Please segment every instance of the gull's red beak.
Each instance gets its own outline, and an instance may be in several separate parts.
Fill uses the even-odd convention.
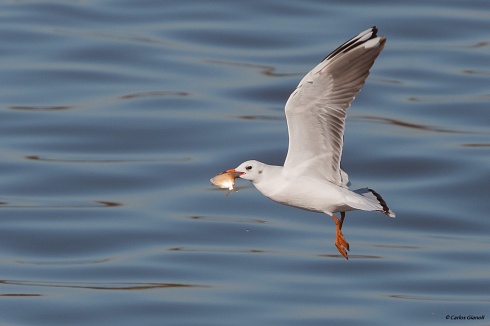
[[[241,176],[242,175],[246,173],[242,172],[239,172],[234,169],[228,169],[230,170],[226,170],[225,172],[230,173],[234,173],[234,177],[236,178]]]

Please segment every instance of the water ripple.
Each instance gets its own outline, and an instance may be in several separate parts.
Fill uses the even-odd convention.
[[[355,1],[355,5],[341,1],[219,1],[116,1],[88,1],[4,1],[0,23],[2,104],[0,108],[0,268],[0,325],[175,325],[364,325],[395,324],[406,321],[423,325],[441,325],[447,314],[482,313],[488,311],[490,206],[488,181],[488,102],[489,7],[485,1]],[[239,192],[230,196],[209,184],[209,177],[250,158],[281,165],[288,147],[283,105],[304,74],[342,42],[375,23],[388,42],[349,113],[342,163],[355,187],[372,187],[380,192],[397,214],[395,221],[371,212],[351,212],[346,226],[352,252],[348,262],[334,249],[332,220],[325,216],[281,206],[260,195],[249,181],[237,180]]]
[[[106,283],[98,282],[53,282],[45,281],[23,280],[0,280],[0,284],[22,286],[37,287],[60,288],[85,289],[96,290],[121,291],[147,290],[175,288],[206,288],[210,285],[187,284],[177,283],[151,283],[129,282],[110,282]]]

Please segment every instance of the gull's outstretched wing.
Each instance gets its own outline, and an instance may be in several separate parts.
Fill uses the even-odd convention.
[[[284,168],[284,173],[295,175],[299,174],[323,178],[339,186],[345,186],[345,180],[347,176],[340,167],[346,111],[363,85],[375,60],[383,48],[386,40],[384,37],[377,37],[377,27],[372,27],[343,44],[329,55],[303,78],[288,100],[285,109],[288,126],[289,138],[289,146]]]

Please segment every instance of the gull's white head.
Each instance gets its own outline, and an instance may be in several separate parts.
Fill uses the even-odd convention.
[[[266,166],[266,164],[254,160],[250,160],[245,162],[241,164],[236,168],[233,171],[239,173],[239,177],[243,179],[249,180],[253,182],[257,182],[261,179],[262,175],[262,173],[264,170]]]

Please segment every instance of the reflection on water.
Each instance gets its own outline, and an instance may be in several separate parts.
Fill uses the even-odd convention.
[[[19,208],[28,209],[51,208],[94,208],[115,207],[122,206],[122,203],[114,202],[109,201],[97,200],[93,202],[82,202],[74,203],[70,201],[64,200],[59,200],[57,203],[54,199],[52,203],[49,200],[43,199],[37,201],[34,199],[29,199],[27,203],[25,199],[13,199],[10,201],[4,201],[0,202],[0,208]]]
[[[15,110],[25,110],[44,111],[52,111],[65,110],[71,109],[75,108],[72,106],[11,106],[8,108]]]
[[[39,161],[51,162],[64,163],[84,163],[88,164],[93,163],[93,164],[112,163],[149,163],[153,162],[166,163],[183,163],[193,161],[193,158],[189,157],[184,157],[168,159],[122,159],[118,160],[112,159],[79,159],[57,158],[51,158],[41,157],[37,155],[28,155],[24,158],[28,160]]]
[[[470,46],[472,48],[482,48],[490,46],[490,42],[486,41],[480,41],[475,44]]]
[[[151,92],[144,92],[126,95],[121,96],[118,98],[125,99],[145,98],[148,97],[156,97],[177,96],[188,96],[191,94],[187,92],[181,92],[161,91],[153,91]]]
[[[32,265],[47,266],[61,266],[82,265],[86,265],[103,264],[111,262],[114,259],[104,258],[105,259],[89,260],[84,260],[78,259],[74,260],[66,259],[61,259],[63,260],[58,259],[51,261],[44,259],[40,261],[32,260],[29,261],[21,260],[14,261],[18,264]]]
[[[17,293],[19,294],[12,293],[9,293],[5,294],[0,294],[0,296],[11,297],[32,297],[43,296],[40,294],[36,294],[28,293],[30,294],[22,293]]]
[[[432,126],[411,123],[403,121],[396,119],[383,117],[369,116],[354,116],[353,119],[358,119],[372,122],[377,123],[385,124],[389,124],[402,127],[425,131],[443,133],[471,134],[472,132],[452,130],[444,129]]]
[[[462,146],[467,147],[490,147],[490,143],[486,144],[478,144],[474,143],[474,144],[469,143],[467,144],[462,144]]]
[[[408,97],[408,101],[414,102],[435,103],[461,103],[488,102],[490,99],[490,94],[479,94],[477,95],[469,96],[465,95],[459,96],[454,96],[450,95],[441,97],[434,96],[420,97]]]
[[[227,217],[209,216],[190,216],[189,218],[197,220],[201,220],[218,222],[231,223],[239,223],[243,224],[244,223],[252,223],[265,224],[268,222],[264,220],[245,218],[234,218],[226,216]]]
[[[142,0],[135,6],[133,2],[80,1],[76,2],[5,1],[0,22],[2,45],[0,125],[0,314],[0,325],[211,325],[364,325],[395,324],[405,320],[424,325],[443,325],[448,314],[488,314],[490,202],[490,187],[486,187],[490,143],[488,127],[488,55],[489,7],[484,1],[436,2],[415,0],[402,5],[386,2],[346,2],[298,1],[187,1],[163,2]],[[366,212],[351,212],[348,224],[352,253],[348,262],[332,247],[332,226],[325,216],[278,205],[261,196],[251,183],[240,180],[239,193],[229,196],[209,184],[209,177],[255,155],[260,161],[283,162],[288,140],[283,105],[302,76],[333,48],[375,23],[389,40],[351,111],[344,164],[355,184],[382,190],[399,217],[390,222]]]
[[[461,71],[465,74],[476,75],[490,76],[490,71],[488,70],[476,70],[466,69]],[[487,98],[490,95],[486,95]]]
[[[490,302],[490,299],[474,299],[458,298],[443,296],[422,296],[402,295],[389,295],[390,298],[406,300],[426,301],[443,302],[451,302],[458,303],[456,302],[475,303],[486,303]]]
[[[258,115],[244,115],[240,116],[237,116],[238,119],[249,120],[268,120],[281,121],[285,121],[285,117],[274,116]]]
[[[275,72],[277,68],[273,66],[260,65],[247,63],[228,62],[224,61],[212,60],[206,60],[206,62],[222,65],[238,67],[250,68],[259,70],[261,74],[268,76],[275,77],[303,76],[303,74],[299,73],[277,73]]]
[[[56,282],[38,281],[4,280],[0,280],[0,284],[22,286],[39,287],[62,288],[84,289],[97,290],[122,290],[126,291],[133,290],[141,290],[173,288],[205,288],[210,286],[191,284],[165,283],[129,283],[117,282],[101,283],[79,282]]]

